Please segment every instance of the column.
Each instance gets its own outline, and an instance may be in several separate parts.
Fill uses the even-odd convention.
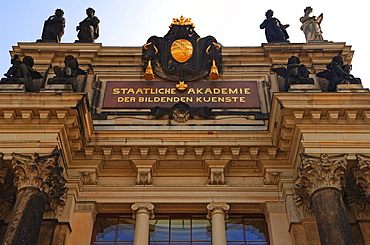
[[[131,206],[131,207],[133,211],[133,218],[136,219],[135,226],[134,241],[134,245],[139,245],[148,244],[149,240],[149,219],[153,219],[154,217],[154,205],[150,203],[136,203]]]
[[[295,182],[294,187],[298,202],[312,203],[312,208],[315,213],[320,239],[322,245],[343,244],[350,245],[355,243],[354,238],[346,212],[341,192],[344,182],[344,172],[347,166],[346,155],[342,155],[330,157],[326,154],[322,154],[318,157],[301,154],[302,163],[298,170],[298,176]]]
[[[209,204],[208,203],[207,208],[208,211],[207,218],[212,220],[212,245],[226,245],[226,228],[225,221],[228,217],[228,211],[230,207],[228,204],[220,202],[213,202]]]
[[[48,204],[48,209],[53,209],[57,208],[57,203],[62,205],[66,191],[65,185],[66,181],[62,175],[63,168],[59,167],[58,160],[60,154],[56,150],[50,155],[41,157],[36,153],[31,156],[28,156],[12,153],[13,159],[12,163],[15,175],[14,184],[18,190],[16,196],[16,200],[11,219],[6,232],[3,245],[35,245],[37,241],[46,204]]]

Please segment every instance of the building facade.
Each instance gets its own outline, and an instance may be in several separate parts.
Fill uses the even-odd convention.
[[[33,68],[44,77],[36,79],[4,81],[0,84],[1,220],[1,237],[5,244],[17,244],[21,241],[38,240],[37,244],[105,244],[214,244],[370,244],[369,178],[370,150],[370,92],[360,84],[337,84],[334,91],[328,91],[330,80],[316,75],[326,70],[334,56],[341,56],[344,64],[350,64],[354,53],[346,43],[326,42],[292,43],[269,43],[254,47],[220,47],[213,41],[204,46],[206,52],[221,55],[210,58],[215,62],[205,76],[182,80],[166,79],[172,76],[184,76],[185,69],[172,73],[161,67],[154,55],[168,55],[182,65],[192,58],[181,57],[172,50],[163,51],[157,41],[153,40],[142,47],[108,47],[98,43],[20,43],[12,48],[11,55],[30,56],[35,60]],[[285,68],[293,55],[309,70],[310,84],[291,83],[274,68]],[[58,78],[54,70],[68,67],[67,56],[75,58],[82,73]],[[177,44],[194,47],[189,56],[196,57],[196,46],[190,41]]]

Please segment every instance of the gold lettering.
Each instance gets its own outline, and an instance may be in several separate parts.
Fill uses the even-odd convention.
[[[237,89],[233,89],[229,88],[229,94],[237,94],[237,92],[238,94]]]
[[[127,94],[131,94],[129,93],[135,94],[135,92],[133,88],[129,88]]]
[[[244,88],[244,94],[250,94],[250,88]]]
[[[196,97],[196,102],[202,102],[201,97]]]
[[[226,97],[225,100],[226,103],[230,103],[231,102],[231,98],[230,97]]]
[[[171,88],[171,94],[176,94],[176,89],[175,88]]]
[[[212,94],[212,90],[210,88],[206,88],[205,92],[203,93],[205,94],[210,93],[208,94]]]
[[[113,94],[119,94],[120,92],[119,93],[119,88],[114,88],[113,90]]]
[[[144,102],[144,98],[146,97],[139,97],[138,100],[138,102]]]
[[[222,88],[221,91],[222,94],[229,94],[227,92],[227,88]]]
[[[213,90],[213,94],[220,94],[221,90],[218,88],[214,88]]]
[[[125,97],[118,97],[117,100],[117,102],[123,102],[124,98]]]
[[[244,102],[242,103],[246,102],[245,99],[245,97],[240,97],[240,102]]]
[[[203,88],[197,88],[196,90],[196,94],[203,94]]]
[[[195,94],[195,92],[193,88],[189,88],[188,93],[189,94]]]

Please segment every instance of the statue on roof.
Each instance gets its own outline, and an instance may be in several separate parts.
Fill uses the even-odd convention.
[[[38,42],[53,42],[60,43],[61,39],[64,34],[65,23],[64,12],[62,9],[55,9],[55,14],[51,16],[45,21],[42,34],[41,40],[38,40]]]
[[[77,36],[79,40],[77,42],[92,42],[99,37],[99,26],[100,20],[95,15],[95,10],[92,8],[87,8],[86,11],[87,17],[82,21],[79,24],[76,28],[76,31],[79,31]]]
[[[288,60],[287,66],[285,69],[284,67],[274,68],[272,70],[277,73],[281,76],[285,78],[284,91],[288,91],[290,85],[293,84],[314,84],[314,80],[312,78],[308,78],[310,73],[306,66],[302,64],[299,58],[295,56],[291,56]]]
[[[333,57],[331,62],[330,63],[326,65],[327,70],[317,73],[317,77],[324,78],[328,80],[329,82],[328,88],[328,92],[335,92],[336,88],[338,84],[361,84],[361,80],[360,78],[356,78],[352,75],[350,73],[351,67],[352,69],[351,65],[344,65],[343,62],[343,58],[339,55],[334,57]]]
[[[280,21],[277,18],[273,17],[273,12],[270,8],[265,14],[266,18],[260,26],[260,29],[265,29],[265,33],[268,43],[288,42],[289,36],[286,30],[290,25],[289,24],[285,25],[282,25]]]
[[[305,36],[307,42],[318,41],[324,41],[323,36],[322,38],[322,33],[320,25],[323,19],[323,14],[320,14],[317,18],[314,16],[309,16],[313,9],[310,7],[306,7],[304,11],[304,16],[300,18],[301,24],[302,22],[301,30],[304,32]]]

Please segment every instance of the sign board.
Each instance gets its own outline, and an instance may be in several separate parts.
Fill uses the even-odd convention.
[[[257,86],[257,82],[253,81],[209,81],[189,82],[186,90],[180,91],[175,88],[175,82],[153,81],[107,81],[105,91],[103,105],[103,109],[148,109],[157,106],[166,108],[170,108],[175,104],[179,102],[183,102],[194,108],[206,106],[215,109],[259,109],[260,105]]]

